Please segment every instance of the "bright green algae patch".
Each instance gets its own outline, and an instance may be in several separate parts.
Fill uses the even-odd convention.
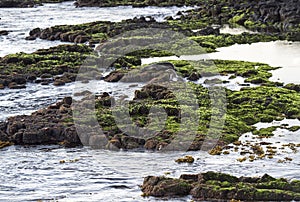
[[[39,37],[43,39],[54,40],[58,40],[79,43],[84,43],[88,41],[91,44],[95,44],[105,42],[108,38],[116,36],[132,30],[144,28],[150,28],[167,29],[182,33],[194,41],[195,41],[208,52],[213,52],[217,48],[232,45],[236,43],[241,44],[272,41],[280,39],[277,35],[263,34],[253,34],[245,33],[238,35],[223,34],[211,35],[200,35],[194,32],[188,27],[184,27],[179,24],[172,24],[164,22],[148,21],[144,19],[134,19],[132,20],[124,20],[120,22],[112,22],[100,21],[75,25],[58,25],[42,30],[38,29],[30,32],[30,37],[34,38]],[[142,31],[140,37],[134,41],[146,39],[147,40]],[[155,38],[157,34],[153,33],[153,38]],[[165,56],[163,53],[159,56]],[[147,57],[154,56],[152,55],[148,55]]]
[[[277,69],[280,67],[272,67],[268,65],[261,63],[249,62],[239,61],[217,60],[213,60],[214,66],[209,62],[199,61],[201,62],[193,61],[171,61],[174,65],[176,70],[184,77],[190,77],[192,73],[196,73],[203,77],[205,76],[224,75],[230,75],[230,78],[235,78],[238,76],[245,78],[246,83],[260,84],[271,85],[278,85],[280,86],[284,84],[276,82],[272,82],[268,79],[273,75],[268,71]]]
[[[0,58],[0,74],[1,72],[0,82],[1,88],[8,86],[12,86],[12,83],[20,84],[24,84],[29,81],[35,81],[37,77],[41,77],[50,78],[58,75],[67,74],[66,76],[69,81],[74,81],[76,77],[76,74],[88,55],[92,55],[92,49],[85,45],[81,44],[82,45],[62,45],[55,47],[47,49],[42,49],[37,51],[33,53],[22,53],[11,54],[4,57]]]
[[[161,177],[149,176],[144,178],[143,184],[141,188],[145,196],[167,197],[165,196],[173,197],[185,195],[192,195],[193,199],[210,200],[235,200],[258,201],[289,201],[294,200],[298,201],[300,198],[300,185],[298,179],[290,182],[284,178],[276,179],[266,174],[261,177],[236,177],[225,173],[205,172],[207,173],[193,174],[182,174],[179,179],[168,178],[163,176]]]
[[[212,105],[209,94],[209,90],[201,85],[190,82],[187,83],[193,90],[196,95],[199,108],[197,110],[199,117],[199,123],[194,126],[196,128],[186,128],[180,124],[180,112],[188,107],[183,104],[188,97],[180,96],[183,100],[180,105],[173,93],[162,87],[153,85],[147,85],[135,93],[135,99],[129,103],[129,111],[133,124],[142,127],[149,125],[149,116],[154,115],[150,113],[150,108],[154,106],[159,106],[165,110],[167,114],[165,124],[162,130],[155,125],[150,128],[154,131],[158,131],[152,138],[146,139],[146,143],[144,146],[148,149],[157,149],[170,143],[176,134],[188,134],[192,131],[196,131],[196,136],[189,150],[199,150],[205,138],[214,138],[206,136],[209,130],[216,132],[221,129],[221,136],[218,142],[219,145],[223,145],[237,141],[240,136],[247,132],[252,132],[263,137],[270,137],[276,128],[272,128],[257,130],[252,125],[261,122],[271,122],[274,120],[281,120],[285,118],[300,119],[300,112],[299,108],[300,100],[300,94],[296,91],[276,86],[279,83],[273,83],[267,79],[272,75],[267,71],[275,69],[265,64],[248,62],[215,60],[214,62],[217,68],[210,68],[203,63],[199,65],[185,61],[171,61],[174,65],[177,72],[183,77],[188,77],[194,73],[201,75],[208,75],[212,76],[217,74],[226,75],[240,76],[247,79],[252,78],[258,78],[264,81],[261,86],[253,87],[245,87],[238,91],[234,91],[225,89],[226,95],[226,100],[217,97],[217,102],[226,102],[226,111],[225,124],[223,128],[211,127],[211,120],[213,111],[218,109],[212,109]],[[109,105],[103,105],[104,101],[97,101],[97,116],[99,123],[111,139],[116,135],[126,136],[126,134],[122,133],[115,122]],[[116,143],[115,139],[112,144]]]
[[[42,49],[37,51],[33,53],[22,53],[11,54],[4,57],[0,59],[0,68],[1,74],[20,73],[26,74],[31,73],[39,74],[45,73],[49,73],[55,75],[63,73],[63,71],[59,70],[59,66],[64,65],[68,67],[70,72],[75,72],[82,63],[89,53],[90,54],[93,50],[84,45],[61,45],[48,49]]]

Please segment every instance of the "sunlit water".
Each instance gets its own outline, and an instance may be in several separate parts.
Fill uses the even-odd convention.
[[[248,161],[241,163],[236,160],[241,155],[233,153],[227,156],[211,156],[202,151],[185,153],[177,152],[167,153],[135,152],[94,150],[87,147],[81,148],[65,149],[54,146],[22,147],[12,146],[1,150],[0,161],[0,201],[35,201],[39,200],[80,201],[159,201],[162,199],[148,198],[143,198],[139,187],[142,183],[144,177],[148,175],[162,175],[169,172],[171,177],[177,177],[184,173],[197,173],[210,170],[224,172],[236,175],[260,176],[265,173],[278,177],[285,177],[289,179],[300,179],[300,154],[288,151],[272,159],[266,159],[253,162]],[[70,2],[60,4],[47,4],[43,7],[24,9],[0,9],[1,13],[0,28],[12,31],[8,36],[0,36],[0,55],[22,51],[31,52],[39,48],[44,48],[56,45],[61,42],[38,41],[25,41],[24,39],[30,29],[37,27],[46,27],[58,24],[74,24],[99,20],[107,20],[116,21],[141,15],[152,15],[161,20],[166,15],[172,15],[183,8],[172,7],[168,8],[133,8],[129,7],[100,9],[96,8],[73,8]],[[206,55],[210,58],[265,62],[273,66],[283,66],[282,70],[275,70],[274,78],[286,82],[298,82],[299,65],[299,53],[300,47],[299,43],[275,42],[257,43],[250,45],[235,45],[230,47],[217,49],[220,52]],[[53,103],[67,95],[71,95],[75,84],[69,84],[59,87],[55,87],[51,85],[45,86],[37,84],[27,84],[27,88],[20,90],[10,90],[6,89],[0,91],[0,100],[1,120],[13,115],[22,114],[29,114],[33,111]],[[116,96],[126,95],[131,99],[135,89],[140,88],[142,84],[133,85],[113,83],[109,84],[103,81],[96,81],[90,85],[98,87],[90,90],[98,93],[109,92]],[[279,128],[274,137],[267,140],[275,143],[279,141],[286,143],[300,143],[299,132],[290,132]],[[174,160],[187,154],[194,156],[196,160],[194,164],[177,164]],[[238,89],[237,84],[244,82],[239,76],[225,87]],[[287,156],[293,158],[292,162],[278,164],[276,160]],[[182,197],[171,201],[190,201],[190,197]],[[300,124],[292,120],[285,120],[291,126]],[[246,134],[241,137],[242,142],[252,137]],[[270,126],[268,125],[258,124],[257,128]],[[155,61],[151,59],[142,61],[146,63]],[[198,83],[203,83],[205,78],[201,79]],[[66,163],[60,163],[63,159]],[[218,77],[222,79],[228,78]]]
[[[250,44],[236,44],[232,46],[219,48],[218,47],[217,52],[207,54],[190,56],[186,56],[176,57],[176,56],[157,58],[151,58],[143,59],[142,62],[143,64],[147,64],[164,60],[195,60],[210,59],[233,60],[246,61],[255,62],[259,62],[268,64],[274,67],[282,67],[282,68],[272,71],[273,76],[270,80],[277,81],[287,83],[293,83],[300,84],[300,42],[275,41],[273,42],[262,42]]]
[[[254,32],[249,30],[244,27],[241,26],[231,27],[228,25],[224,25],[224,26],[220,28],[220,33],[227,34],[237,35],[241,34],[245,32],[250,33],[256,33]]]

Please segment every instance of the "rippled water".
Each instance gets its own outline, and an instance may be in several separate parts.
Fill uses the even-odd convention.
[[[122,96],[126,96],[126,99],[133,99],[135,90],[139,89],[145,84],[141,83],[111,83],[101,80],[99,81],[90,81],[89,84],[71,83],[58,87],[51,85],[53,84],[47,85],[35,84],[31,83],[27,84],[25,89],[19,90],[21,89],[14,90],[10,89],[0,90],[0,120],[4,120],[11,116],[23,114],[28,115],[32,113],[32,112],[56,102],[61,99],[67,96],[72,96],[74,92],[81,92],[87,90],[94,93],[99,95],[106,91],[116,98],[120,98]]]
[[[205,152],[195,152],[181,153],[177,152],[167,153],[135,152],[120,152],[100,150],[94,150],[86,148],[63,149],[54,147],[44,146],[32,147],[28,148],[12,146],[1,151],[0,184],[0,201],[27,201],[48,200],[69,201],[159,201],[162,199],[148,198],[143,198],[139,187],[142,183],[144,177],[148,175],[163,175],[168,172],[170,177],[178,177],[184,173],[196,173],[208,171],[216,171],[234,174],[237,176],[245,175],[252,176],[261,176],[264,172],[277,177],[285,177],[289,179],[300,179],[299,166],[299,155],[287,154],[295,160],[288,163],[278,164],[277,159],[266,159],[253,162],[247,162],[239,163],[236,159],[240,155],[233,154],[226,156],[213,156],[209,155]],[[174,160],[186,154],[194,156],[197,160],[192,165],[184,164],[177,164]],[[190,201],[189,196],[176,199],[172,199],[172,201]]]
[[[115,22],[141,16],[153,16],[156,20],[161,21],[167,16],[175,16],[179,10],[180,11],[190,9],[193,7],[157,7],[135,8],[128,6],[105,8],[75,8],[72,1],[58,4],[44,4],[44,6],[33,8],[0,8],[0,30],[4,30],[11,31],[8,36],[0,36],[0,57],[12,53],[21,52],[32,52],[35,50],[42,48],[46,48],[63,43],[58,41],[47,41],[38,39],[37,41],[26,41],[25,37],[29,35],[30,30],[37,27],[44,28],[56,25],[71,24],[77,24],[96,21],[111,21]]]
[[[1,150],[0,161],[0,201],[35,201],[39,200],[48,201],[54,200],[65,201],[163,201],[152,197],[143,198],[139,187],[142,183],[144,175],[162,175],[169,172],[171,177],[177,177],[183,173],[197,173],[210,170],[220,171],[237,175],[261,176],[264,172],[277,177],[286,177],[290,179],[300,179],[300,154],[291,152],[280,153],[278,157],[251,162],[247,161],[242,163],[235,160],[241,156],[237,152],[227,156],[210,156],[204,151],[183,153],[179,152],[165,153],[156,153],[141,151],[132,152],[118,151],[94,150],[86,147],[80,148],[65,149],[54,146],[20,147],[12,146]],[[0,30],[5,29],[12,31],[8,36],[0,36],[0,55],[21,51],[31,52],[39,48],[45,48],[61,43],[38,40],[34,42],[24,40],[29,30],[35,27],[46,27],[58,24],[73,24],[98,20],[107,20],[116,21],[141,15],[152,15],[161,20],[165,15],[174,14],[183,8],[157,8],[153,7],[145,8],[118,7],[114,8],[77,8],[71,7],[72,1],[60,4],[47,4],[43,7],[24,9],[1,9]],[[235,45],[230,47],[217,49],[221,52],[207,55],[206,57],[220,59],[228,59],[265,62],[273,66],[283,66],[282,70],[276,70],[274,76],[278,76],[280,80],[287,82],[299,81],[299,59],[300,47],[299,43],[290,43],[281,42],[257,43],[250,45]],[[0,120],[16,114],[28,114],[35,110],[48,105],[67,95],[71,95],[75,84],[69,84],[59,87],[55,87],[51,85],[45,86],[37,84],[27,84],[27,88],[20,90],[10,90],[6,89],[0,91]],[[114,96],[126,95],[132,97],[135,89],[140,88],[142,84],[137,84],[134,88],[128,84],[108,83],[101,81],[94,82],[91,86],[98,86],[94,89],[97,93],[112,92]],[[292,132],[282,129],[278,129],[273,138],[267,140],[275,143],[279,141],[287,143],[291,142],[300,143],[299,132]],[[197,159],[193,165],[177,164],[174,160],[187,154],[192,155]],[[287,156],[293,158],[292,162],[278,164],[276,160]],[[272,125],[287,123],[291,126],[300,124],[292,120],[286,120]],[[233,88],[243,81],[238,78],[227,85]],[[251,134],[246,134],[241,137],[242,142],[251,139]],[[171,201],[190,201],[190,197],[182,197]],[[258,128],[271,125],[256,124]],[[154,62],[155,58],[143,62]],[[185,56],[180,59],[190,59]]]

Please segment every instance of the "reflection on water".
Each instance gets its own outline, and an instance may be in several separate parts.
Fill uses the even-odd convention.
[[[208,57],[215,59],[238,60],[254,62],[260,62],[269,64],[270,66],[279,67],[284,67],[274,71],[272,71],[273,76],[270,80],[277,81],[288,83],[296,83],[300,84],[300,78],[299,80],[300,70],[300,42],[274,41],[276,42],[263,42],[250,44],[238,45],[238,44],[228,47],[221,48],[217,49],[219,52],[208,54]]]
[[[143,64],[147,64],[164,60],[192,60],[213,59],[230,60],[234,60],[256,62],[266,63],[271,66],[278,67],[283,67],[279,69],[272,71],[273,77],[270,79],[273,81],[278,81],[286,83],[295,83],[300,84],[300,78],[299,80],[300,70],[300,42],[274,41],[276,42],[262,42],[250,44],[237,44],[232,46],[220,48],[217,49],[218,52],[200,55],[186,56],[177,57],[175,56],[169,57],[155,58],[151,58],[143,59],[142,62]]]

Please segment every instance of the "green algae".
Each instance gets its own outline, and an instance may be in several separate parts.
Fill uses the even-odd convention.
[[[53,48],[39,50],[33,53],[22,53],[11,54],[0,58],[0,70],[2,77],[6,80],[4,85],[8,85],[13,79],[13,75],[19,75],[27,80],[30,76],[39,77],[45,74],[49,74],[52,76],[63,74],[63,73],[76,74],[88,55],[92,54],[92,49],[84,45],[61,45]]]
[[[253,134],[256,135],[257,135],[262,138],[266,137],[270,137],[274,135],[273,132],[279,127],[273,126],[271,127],[265,128],[261,128],[263,129],[253,131]]]
[[[222,34],[215,36],[217,35],[198,36],[194,36],[190,37],[190,39],[195,41],[202,47],[204,47],[207,52],[214,52],[216,48],[229,46],[235,44],[249,44],[259,42],[265,42],[274,41],[280,39],[276,36],[269,35],[263,34],[256,34],[244,33],[238,35]]]
[[[233,91],[226,89],[226,97],[227,107],[224,128],[212,127],[211,122],[213,111],[209,94],[209,90],[201,85],[190,82],[187,83],[195,92],[198,102],[198,108],[196,112],[199,116],[199,122],[195,129],[197,133],[194,143],[198,145],[198,149],[209,130],[214,131],[221,130],[221,135],[219,142],[221,145],[235,142],[243,133],[252,132],[262,137],[270,137],[276,128],[272,127],[265,129],[257,130],[252,126],[259,122],[271,122],[275,120],[281,120],[285,118],[300,118],[300,115],[298,107],[300,103],[300,95],[296,91],[279,87],[275,85],[266,86],[248,87],[243,88],[239,91]],[[140,99],[130,102],[129,111],[134,125],[145,127],[149,124],[149,117],[155,114],[149,114],[149,109],[154,106],[160,106],[166,111],[167,117],[163,129],[155,126],[151,128],[154,131],[161,130],[161,132],[168,131],[168,137],[161,134],[156,135],[156,141],[168,143],[171,142],[174,135],[181,132],[187,133],[193,129],[186,128],[180,124],[180,111],[186,107],[184,104],[179,105],[178,100],[168,92],[165,92],[166,97],[162,97],[158,99],[151,98],[150,93],[142,90],[136,92]],[[276,69],[265,64],[248,62],[214,60],[216,68],[207,71],[207,66],[203,65],[196,65],[187,61],[169,61],[175,66],[175,70],[184,77],[188,77],[191,73],[195,72],[200,74],[213,75],[219,72],[223,75],[234,75],[246,78],[257,77],[269,78],[268,70]],[[118,127],[114,122],[111,113],[106,114],[110,109],[96,104],[98,112],[98,119],[100,123],[107,131],[113,130],[115,132],[119,132]],[[268,80],[267,83],[273,83]],[[183,99],[182,103],[186,103]]]
[[[190,192],[185,195],[192,194],[193,199],[210,200],[230,200],[234,201],[238,200],[255,201],[271,201],[275,200],[284,201],[299,200],[299,181],[295,180],[290,182],[283,178],[277,179],[266,174],[261,177],[236,177],[225,173],[207,172],[206,173],[194,174],[182,174],[179,179],[175,179],[163,177],[156,177],[150,176],[145,178],[142,187],[142,191],[148,196],[159,196],[157,197],[170,196],[172,197],[178,195],[175,193],[170,191],[164,182],[167,182],[173,185],[177,183],[180,184],[190,184]]]

